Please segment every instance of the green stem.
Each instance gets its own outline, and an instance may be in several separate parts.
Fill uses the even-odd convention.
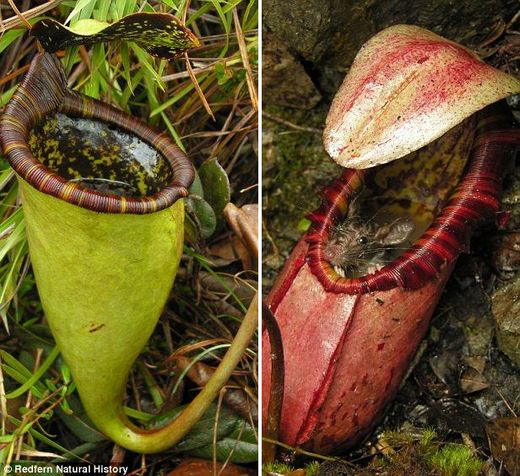
[[[124,447],[137,452],[146,453],[155,453],[163,451],[177,444],[189,431],[208,409],[210,405],[217,396],[222,388],[228,381],[243,355],[257,328],[258,313],[257,304],[257,296],[255,296],[231,345],[212,377],[196,397],[177,418],[164,427],[157,430],[144,430],[135,426],[121,413],[118,422],[113,422],[107,435],[117,443]]]

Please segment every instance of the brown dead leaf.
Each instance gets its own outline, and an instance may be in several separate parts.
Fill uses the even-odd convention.
[[[474,368],[467,368],[463,373],[459,381],[459,386],[462,392],[466,394],[471,393],[477,392],[484,389],[489,387],[489,383],[488,383],[483,375]]]
[[[512,475],[516,475],[520,474],[520,417],[502,417],[490,422],[486,424],[486,430],[492,455],[496,459],[502,462],[507,470]]]
[[[478,355],[471,355],[469,356],[464,356],[464,361],[467,365],[480,373],[483,373],[486,365],[486,357]]]
[[[235,235],[219,241],[211,246],[210,251],[211,255],[215,256],[224,261],[219,265],[227,265],[238,260],[242,261],[244,269],[251,269],[253,265],[249,250],[245,246],[242,241],[238,236]]]
[[[252,261],[256,264],[258,257],[258,204],[253,204],[245,205],[240,208],[229,202],[224,209],[224,215],[228,223],[238,237],[246,248]],[[247,263],[243,263],[245,269]]]
[[[186,459],[176,468],[167,475],[170,476],[214,476],[214,466],[213,462],[199,459]],[[235,465],[231,463],[224,464],[216,462],[216,473],[220,476],[248,476],[256,475],[256,471],[255,471]]]

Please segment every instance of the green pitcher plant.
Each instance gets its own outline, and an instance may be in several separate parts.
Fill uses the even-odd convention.
[[[168,136],[158,133],[142,122],[102,102],[86,97],[67,88],[65,75],[60,62],[54,54],[47,52],[36,54],[24,79],[8,104],[0,121],[0,139],[3,151],[15,171],[18,180],[32,265],[44,312],[61,354],[70,368],[85,410],[98,429],[122,447],[141,453],[160,452],[177,443],[208,408],[237,365],[256,328],[256,299],[252,304],[234,340],[213,377],[180,415],[161,429],[147,430],[134,425],[123,412],[123,404],[126,382],[133,363],[151,335],[169,295],[182,254],[184,230],[184,201],[194,177],[194,170],[190,161]]]

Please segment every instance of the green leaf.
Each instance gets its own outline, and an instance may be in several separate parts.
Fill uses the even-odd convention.
[[[186,153],[186,150],[179,135],[167,115],[163,112],[161,112],[161,117],[165,123],[176,144],[182,151]],[[152,116],[151,114],[150,117]]]
[[[106,65],[106,58],[104,45],[95,45],[92,52],[92,62],[95,67],[96,74],[91,74],[88,83],[84,89],[84,93],[88,96],[95,98],[100,96],[100,90],[104,82],[103,75],[104,71],[102,71]]]
[[[24,28],[13,28],[4,33],[0,35],[0,54],[18,38],[24,34],[27,30]],[[35,24],[41,17],[31,18],[33,19],[28,20],[31,25]]]
[[[131,70],[129,52],[127,43],[122,43],[120,49],[121,59],[123,68],[122,73],[126,81],[130,93],[133,94],[133,86],[132,77],[130,72]],[[118,102],[121,104],[122,101]],[[126,106],[126,101],[124,105]]]
[[[150,72],[151,76],[155,82],[164,92],[165,86],[160,75],[156,70],[154,65],[150,62],[150,58],[146,56],[145,52],[141,48],[135,44],[131,43],[130,46],[136,55],[140,65],[147,69]],[[153,89],[153,83],[148,76],[144,76],[145,82],[148,92],[148,99],[152,110],[158,106],[157,98]]]
[[[122,3],[122,5],[119,9],[117,18],[121,18],[125,15],[129,14],[133,12],[138,8],[137,5],[137,1],[135,0],[118,0],[121,5]]]
[[[23,383],[28,379],[29,379],[32,374],[32,372],[28,369],[21,363],[17,359],[13,357],[7,352],[3,350],[0,350],[0,358],[6,363],[3,366],[7,365],[11,368],[23,379],[22,382]],[[19,381],[17,378],[14,379]]]
[[[155,115],[160,113],[177,102],[194,89],[194,84],[191,82],[185,86],[177,93],[164,102],[157,108],[151,111],[150,117],[156,116]],[[206,78],[207,75],[199,75],[199,82]]]
[[[9,101],[16,90],[17,89],[17,85],[9,89],[1,95],[0,96],[0,107],[4,107]]]
[[[231,69],[226,67],[226,66],[225,62],[219,62],[215,64],[214,70],[217,77],[218,84],[221,86],[225,84],[233,77],[233,73]]]
[[[215,452],[217,461],[225,461],[229,457],[231,462],[236,463],[250,463],[258,460],[258,444],[255,431],[245,420],[241,420],[234,431],[226,437],[219,440],[215,446],[212,444],[198,448],[189,452],[190,456],[206,459],[212,459]]]
[[[195,177],[193,182],[190,188],[189,189],[189,193],[194,195],[198,195],[199,197],[204,198],[204,193],[202,183],[199,174],[195,170]]]
[[[91,45],[96,43],[116,40],[135,41],[151,55],[169,59],[180,56],[186,51],[201,44],[193,33],[182,25],[178,19],[172,15],[160,13],[138,13],[129,15],[111,24],[106,24],[93,19],[80,20],[71,28],[67,27],[53,19],[49,18],[41,20],[33,26],[31,32],[40,42],[46,51],[54,52],[67,47],[82,45]]]
[[[183,440],[174,447],[175,452],[183,453],[207,446],[211,446],[213,441],[217,406],[214,402],[208,410],[196,424],[192,428]],[[217,430],[217,441],[233,434],[240,419],[237,415],[226,407],[220,408]],[[152,419],[147,426],[148,429],[154,429],[159,428],[167,424],[179,415],[186,406],[181,406]]]
[[[71,451],[67,449],[59,444],[55,442],[53,438],[50,438],[44,434],[31,427],[35,422],[28,423],[24,426],[20,420],[11,416],[7,419],[12,423],[17,426],[19,434],[23,435],[28,432],[36,439],[59,451],[64,456],[66,456],[70,459],[77,459],[79,455],[75,450]],[[86,446],[92,450],[91,442],[87,445],[82,445],[77,448],[83,448]]]
[[[298,232],[303,233],[304,233],[309,229],[311,225],[311,221],[306,218],[303,218],[298,222],[297,227]]]
[[[244,13],[243,17],[243,21],[242,30],[246,30],[254,28],[258,23],[258,9],[255,0],[249,2]]]
[[[190,25],[190,24],[195,22],[196,21],[211,10],[212,6],[210,3],[206,3],[188,17],[186,21],[186,25]]]
[[[27,31],[24,29],[12,29],[8,31],[0,38],[0,53],[1,53],[9,46],[19,37],[25,33]]]
[[[230,30],[230,23],[226,17],[221,5],[220,4],[219,0],[210,0],[218,14],[220,18],[221,22],[227,34]]]
[[[223,220],[223,210],[230,200],[231,191],[229,179],[225,171],[216,158],[205,161],[198,170],[204,191],[204,198],[212,207],[218,221]]]
[[[104,21],[109,18],[110,17],[108,17],[111,5],[113,2],[100,1],[98,4],[98,8],[94,11],[94,17],[95,19],[99,19],[100,21]],[[120,18],[116,18],[114,19],[118,19]]]
[[[206,239],[210,237],[215,231],[217,222],[214,210],[213,209],[210,204],[201,197],[197,195],[190,195],[186,200],[186,207],[187,211],[195,222],[197,226],[201,238]]]
[[[70,21],[85,9],[88,7],[90,11],[90,13],[93,9],[97,0],[78,0],[74,8],[64,23],[68,23]]]
[[[172,0],[162,0],[162,3],[166,4],[169,7],[173,9],[176,9],[177,7],[174,1]]]

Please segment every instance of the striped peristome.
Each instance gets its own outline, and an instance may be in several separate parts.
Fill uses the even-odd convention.
[[[454,261],[466,247],[472,230],[476,223],[495,214],[499,209],[503,175],[506,168],[506,163],[516,146],[520,145],[520,129],[511,129],[511,122],[502,105],[493,105],[478,113],[478,125],[471,155],[460,181],[439,214],[416,243],[389,264],[373,274],[354,278],[341,277],[324,258],[324,248],[333,226],[345,216],[352,198],[361,190],[370,170],[346,169],[340,178],[324,189],[322,206],[308,215],[312,225],[305,238],[309,245],[307,259],[311,269],[326,291],[336,293],[359,294],[387,290],[398,287],[406,289],[418,289],[437,276],[443,267]]]
[[[37,190],[90,210],[103,213],[118,213],[141,214],[151,213],[170,207],[177,199],[188,196],[188,189],[194,178],[194,170],[191,162],[167,135],[159,133],[140,121],[104,103],[84,96],[68,89],[62,67],[57,57],[47,52],[36,56],[32,62],[28,72],[7,106],[0,120],[0,140],[4,153],[15,171],[20,176]],[[66,179],[51,170],[34,157],[28,145],[28,139],[31,129],[43,118],[58,112],[64,113],[72,117],[78,116],[107,123],[136,136],[157,150],[170,164],[173,174],[171,181],[158,192],[152,195],[140,197],[128,197],[96,191]]]

